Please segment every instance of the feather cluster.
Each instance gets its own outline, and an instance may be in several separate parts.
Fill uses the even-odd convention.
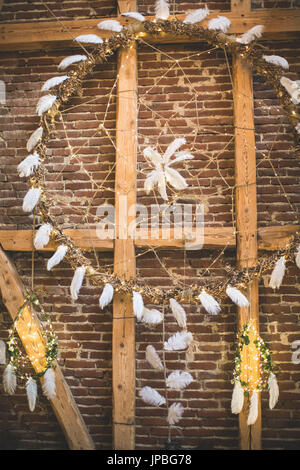
[[[37,105],[36,109],[38,116],[42,116],[42,114],[48,111],[54,104],[57,98],[55,95],[49,94],[41,97],[38,102]]]
[[[277,289],[281,286],[282,282],[285,272],[285,257],[283,256],[278,259],[272,272],[271,277],[269,283],[269,287],[274,288],[272,289]]]
[[[198,23],[202,21],[209,15],[209,11],[207,7],[205,8],[201,8],[193,11],[188,14],[184,20],[183,23],[189,24],[193,24]]]
[[[272,409],[274,408],[278,400],[279,396],[279,389],[276,377],[274,373],[271,373],[268,379],[269,399],[269,408]]]
[[[46,81],[42,87],[41,91],[47,91],[59,85],[69,78],[67,75],[63,75],[65,76],[58,76],[51,78]]]
[[[52,231],[52,227],[51,224],[47,223],[42,225],[41,225],[36,234],[34,240],[34,245],[37,250],[42,249],[49,243],[51,231]]]
[[[239,380],[236,380],[234,386],[232,395],[231,406],[231,410],[233,414],[238,414],[242,411],[244,402],[244,391],[242,386]]]
[[[133,18],[137,20],[138,21],[143,22],[145,21],[145,17],[141,14],[137,12],[129,12],[125,13],[122,13],[121,16],[123,16]]]
[[[152,345],[148,345],[146,348],[146,359],[149,364],[155,369],[159,370],[163,370],[163,365],[159,356],[156,350]]]
[[[80,289],[81,289],[85,274],[86,270],[86,266],[80,266],[76,268],[70,287],[70,290],[71,296],[73,300],[77,300]]]
[[[37,395],[37,384],[35,380],[31,377],[28,378],[26,385],[26,390],[29,408],[31,412],[33,412],[35,408]]]
[[[240,307],[248,307],[249,305],[249,301],[237,288],[229,286],[226,288],[226,293],[229,298],[237,305]]]
[[[225,33],[228,31],[231,25],[231,21],[226,17],[222,16],[219,16],[216,18],[211,19],[208,23],[208,29],[211,30],[219,30]]]
[[[280,56],[274,55],[263,55],[263,59],[267,62],[277,66],[279,66],[285,69],[289,69],[289,65],[288,61],[284,58]]]
[[[154,389],[152,387],[146,386],[140,390],[139,395],[145,403],[156,406],[160,406],[165,404],[166,402],[165,398],[161,395]]]
[[[113,286],[109,283],[107,283],[104,288],[100,297],[99,302],[100,307],[102,310],[112,301],[114,293],[114,289]]]
[[[94,34],[89,34],[85,35],[81,35],[75,38],[75,39],[77,42],[95,44],[102,44],[103,42],[102,38]]]
[[[123,27],[118,21],[114,20],[104,20],[97,25],[98,28],[102,30],[107,30],[115,32],[121,32],[123,28]]]
[[[155,15],[156,19],[166,20],[169,18],[170,12],[169,1],[167,0],[156,0],[155,5]]]
[[[12,395],[15,393],[17,385],[17,380],[14,368],[12,364],[8,364],[5,369],[4,371],[3,378],[3,386],[5,393],[9,393],[7,394]]]
[[[133,294],[133,308],[134,314],[139,322],[140,321],[141,321],[143,314],[144,308],[144,304],[142,296],[139,292],[134,291]]]
[[[41,190],[38,188],[30,188],[26,194],[23,201],[23,211],[26,212],[32,212],[39,200],[41,194]]]
[[[183,332],[178,332],[171,336],[168,340],[168,341],[164,342],[164,349],[169,351],[176,350],[183,350],[187,348],[191,342],[193,338],[193,336],[191,332],[181,331]]]
[[[175,299],[171,298],[170,301],[170,306],[173,314],[179,326],[183,328],[186,328],[186,313],[184,309]]]
[[[256,25],[250,29],[240,37],[235,39],[237,40],[236,41],[242,44],[248,44],[256,39],[261,37],[264,29],[264,26],[262,25]]]
[[[62,244],[62,245],[59,246],[56,251],[48,261],[47,264],[47,270],[50,271],[51,269],[62,261],[64,257],[67,252],[68,248],[67,246]]]
[[[248,426],[252,425],[256,422],[258,415],[258,393],[255,391],[253,391],[250,400],[250,407],[247,422]]]
[[[297,248],[297,250],[295,256],[295,261],[298,268],[300,269],[300,244]]]
[[[169,407],[168,411],[168,415],[167,420],[170,425],[174,425],[179,422],[183,414],[184,410],[184,409],[181,403],[174,403]]]
[[[193,380],[193,378],[190,373],[189,373],[185,371],[176,370],[173,372],[167,377],[166,382],[167,387],[174,389],[179,389],[181,390],[187,387]]]
[[[40,157],[38,153],[34,152],[33,154],[29,154],[18,166],[17,169],[20,177],[28,177],[33,173],[34,169],[38,167],[40,163]]]
[[[38,128],[32,133],[27,142],[27,148],[28,152],[31,152],[32,150],[37,144],[42,137],[43,133],[43,127],[41,126]]]
[[[44,394],[49,400],[53,399],[56,395],[56,394],[55,373],[53,369],[54,368],[48,368],[43,377],[43,381],[42,388]]]
[[[75,63],[88,60],[86,55],[73,55],[65,58],[59,63],[58,68],[60,70],[64,70],[74,63]]]
[[[300,81],[296,80],[295,82],[291,80],[286,77],[281,77],[280,82],[281,84],[286,90],[289,94],[294,105],[295,104],[296,105],[300,103]]]
[[[145,307],[144,307],[141,319],[140,321],[147,324],[158,324],[162,322],[163,318],[163,316],[161,312],[156,309],[149,309]]]
[[[199,296],[200,301],[202,305],[209,314],[214,314],[212,315],[218,314],[221,310],[221,308],[218,302],[209,294],[203,289]]]

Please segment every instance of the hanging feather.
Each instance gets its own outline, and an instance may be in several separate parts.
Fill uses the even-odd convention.
[[[160,176],[159,171],[156,170],[152,170],[147,176],[144,183],[144,188],[146,192],[146,194],[149,194],[156,184],[158,184],[159,178]]]
[[[166,20],[169,18],[170,12],[169,1],[165,0],[156,0],[155,7],[155,15],[156,19]]]
[[[26,385],[26,390],[28,401],[30,411],[33,412],[35,408],[37,395],[37,384],[35,380],[30,377],[28,378]]]
[[[205,8],[201,8],[193,11],[188,14],[183,22],[184,23],[189,24],[193,24],[201,22],[204,19],[210,14],[209,10],[206,5],[206,7]]]
[[[181,403],[174,403],[169,407],[168,411],[168,415],[167,420],[170,425],[174,425],[179,422],[183,414],[184,410],[184,409]]]
[[[73,300],[77,300],[80,289],[81,289],[85,274],[86,270],[86,266],[80,266],[76,268],[70,287],[70,290],[71,296]]]
[[[48,261],[47,264],[47,270],[50,271],[51,269],[62,261],[68,249],[68,247],[67,246],[62,244],[62,245],[59,246],[56,251]]]
[[[113,286],[109,283],[107,283],[104,288],[100,297],[99,302],[100,307],[102,310],[112,301],[114,293],[114,289]]]
[[[279,66],[285,69],[289,69],[289,65],[288,61],[284,58],[280,56],[274,55],[263,55],[263,59],[267,62],[277,66]]]
[[[226,288],[226,293],[229,298],[237,305],[240,307],[248,307],[249,305],[249,301],[237,288],[229,286]]]
[[[268,379],[269,399],[269,408],[272,409],[274,408],[278,400],[279,396],[279,389],[276,377],[274,373],[271,373]]]
[[[290,95],[293,104],[299,104],[300,102],[300,88],[299,81],[293,81],[289,79],[286,77],[281,77],[280,82],[281,84],[286,90]]]
[[[133,18],[141,22],[143,22],[145,21],[145,17],[141,14],[137,12],[129,12],[127,13],[122,13],[121,16],[123,16]]]
[[[213,315],[218,314],[221,310],[221,308],[218,302],[209,294],[203,289],[201,293],[198,298],[200,299],[202,305],[208,313],[213,314]]]
[[[88,60],[86,55],[71,55],[73,56],[69,56],[63,59],[58,66],[59,71],[60,70],[64,70],[74,63],[75,63]]]
[[[133,291],[133,307],[134,315],[136,316],[138,321],[141,321],[143,314],[144,308],[144,304],[143,300],[142,295],[138,292]]]
[[[55,102],[57,98],[55,95],[47,94],[49,95],[42,96],[38,102],[36,108],[36,109],[38,116],[40,116],[51,108]]]
[[[183,350],[187,348],[191,342],[193,338],[193,336],[191,332],[187,332],[183,331],[182,332],[178,332],[169,338],[167,342],[164,342],[164,349],[169,351],[176,350]]]
[[[188,185],[185,180],[184,177],[182,177],[178,171],[174,169],[169,167],[165,167],[165,173],[166,181],[172,185],[176,190],[182,190],[188,187]]]
[[[141,320],[143,323],[150,324],[158,324],[162,322],[163,318],[162,313],[156,309],[149,309],[144,307],[144,308]]]
[[[170,301],[170,306],[173,314],[179,326],[183,328],[186,328],[186,313],[184,309],[175,299],[171,298]]]
[[[174,389],[181,389],[181,390],[187,387],[193,380],[193,378],[191,374],[185,371],[184,371],[177,370],[173,372],[167,377],[166,382],[167,387]]]
[[[29,155],[18,165],[17,169],[20,177],[28,177],[33,173],[34,169],[38,167],[40,163],[40,158],[39,153],[35,152],[34,153]]]
[[[261,37],[264,29],[264,26],[262,25],[256,25],[250,29],[239,38],[236,38],[236,41],[242,44],[248,44],[254,40]]]
[[[189,152],[185,150],[175,153],[176,157],[174,160],[169,161],[168,166],[168,167],[178,162],[185,160],[189,160],[194,159],[194,156]]]
[[[176,138],[167,148],[163,156],[163,159],[164,163],[168,163],[170,159],[170,158],[181,146],[186,144],[186,139],[184,138]]]
[[[248,426],[252,425],[256,422],[258,415],[258,393],[255,391],[253,391],[251,397],[250,402],[250,406],[248,418],[247,422]]]
[[[163,370],[163,365],[159,356],[155,349],[152,345],[148,345],[146,348],[146,359],[149,364],[155,369],[159,370]]]
[[[14,368],[10,362],[6,367],[4,371],[3,378],[3,386],[5,393],[9,393],[7,394],[12,395],[15,393],[17,385],[17,379]]]
[[[23,201],[23,211],[26,212],[32,212],[38,202],[40,197],[41,191],[39,188],[30,188],[28,192],[26,194]]]
[[[285,273],[285,257],[283,256],[279,258],[275,264],[275,266],[271,275],[269,286],[270,287],[274,289],[279,289],[282,283],[283,278]]]
[[[97,44],[102,44],[103,42],[102,38],[94,34],[89,34],[85,35],[81,35],[75,38],[75,41],[84,43]]]
[[[49,242],[51,232],[52,228],[51,224],[47,223],[42,225],[41,225],[36,234],[34,240],[34,245],[37,250],[40,249],[44,248]]]
[[[217,31],[218,30],[223,31],[221,32],[226,33],[229,29],[231,25],[231,21],[226,17],[222,16],[218,16],[217,18],[214,18],[209,21],[208,25],[208,29]]]
[[[234,386],[232,395],[231,406],[231,410],[233,414],[238,414],[242,411],[244,402],[244,391],[242,386],[239,380],[236,380]]]
[[[101,22],[96,26],[99,28],[99,29],[112,31],[115,32],[121,32],[123,28],[123,27],[118,21],[114,20],[105,20]]]
[[[297,249],[297,251],[295,255],[295,261],[298,268],[300,269],[300,244]]]
[[[56,395],[56,394],[55,373],[53,369],[54,368],[48,368],[43,377],[43,381],[42,388],[44,394],[49,400],[53,399]]]
[[[42,87],[41,91],[47,91],[57,86],[62,83],[69,78],[66,74],[65,76],[59,76],[51,78],[46,81]]]
[[[296,132],[299,134],[300,134],[300,123],[298,123],[295,127]]]
[[[145,403],[155,406],[160,406],[166,403],[166,401],[164,397],[159,394],[156,390],[148,386],[145,386],[140,390],[139,395]]]
[[[29,152],[33,151],[32,150],[37,144],[42,137],[43,133],[43,127],[41,126],[35,130],[31,135],[27,142],[27,151]]]

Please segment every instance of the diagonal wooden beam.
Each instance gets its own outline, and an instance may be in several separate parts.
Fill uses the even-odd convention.
[[[71,450],[94,450],[94,445],[69,388],[64,378],[60,367],[56,364],[55,372],[56,386],[56,396],[50,402],[54,412],[61,427]],[[40,372],[44,370],[45,364],[45,344],[43,339],[40,325],[36,317],[32,313],[31,309],[26,306],[23,311],[19,321],[17,323],[17,331],[35,371]],[[25,300],[24,287],[12,262],[0,247],[0,290],[3,302],[13,320],[15,320],[19,311]]]
[[[102,20],[98,19],[78,20],[66,20],[59,22],[52,21],[21,23],[5,23],[0,25],[0,51],[44,49],[74,46],[74,38],[81,34],[99,34],[99,30],[96,25]],[[236,11],[226,12],[218,11],[214,11],[202,22],[203,26],[206,26],[209,20],[214,17],[225,14],[231,21],[231,27],[228,34],[239,34],[258,24],[265,24],[265,30],[262,40],[267,39],[278,40],[299,38],[300,10],[286,9],[271,10],[260,10],[243,13]],[[162,34],[161,36],[155,37],[146,37],[147,41],[158,43],[185,42],[188,43],[195,42],[199,42],[199,38],[195,37],[180,37]],[[131,20],[117,17],[111,19],[117,19],[124,25],[130,24]],[[109,32],[101,31],[101,37],[105,38],[111,36]],[[183,20],[186,15],[176,15],[176,19]],[[153,17],[147,17],[147,19],[153,19]]]

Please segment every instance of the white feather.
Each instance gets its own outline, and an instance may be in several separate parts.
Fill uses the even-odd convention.
[[[218,16],[217,18],[214,18],[209,21],[208,25],[208,29],[211,30],[219,30],[225,33],[227,32],[231,25],[231,21],[226,17],[222,16]]]
[[[70,290],[71,296],[73,300],[77,300],[80,289],[81,289],[85,274],[86,270],[86,266],[80,266],[76,268],[70,287]]]
[[[161,166],[163,162],[163,160],[161,156],[155,148],[151,147],[148,147],[144,149],[143,153],[146,159],[149,159],[157,169],[161,169]]]
[[[149,309],[145,307],[144,307],[142,316],[141,320],[143,323],[152,324],[158,324],[162,322],[163,318],[162,313],[156,309]]]
[[[35,380],[30,377],[27,381],[26,386],[26,390],[28,401],[30,411],[33,412],[35,408],[37,395],[37,384]]]
[[[239,380],[236,380],[234,386],[232,395],[231,406],[231,410],[233,414],[238,414],[242,411],[244,402],[244,391],[242,386]]]
[[[296,132],[299,134],[300,134],[300,121],[295,127]]]
[[[144,304],[143,300],[142,295],[138,292],[133,291],[133,307],[134,315],[136,316],[138,321],[141,321],[143,314],[144,308]]]
[[[300,86],[299,81],[293,81],[289,79],[286,77],[281,77],[280,82],[282,86],[284,86],[287,91],[290,95],[293,104],[299,104],[300,102]]]
[[[140,390],[139,395],[145,403],[156,406],[160,406],[166,403],[166,401],[164,397],[159,394],[156,390],[151,387],[147,386],[145,386]]]
[[[285,258],[286,257],[282,256],[277,261],[271,275],[269,286],[270,287],[274,289],[279,289],[282,283],[283,278],[285,273]]]
[[[226,293],[231,300],[237,305],[240,307],[248,307],[249,305],[249,301],[237,288],[229,286],[226,288]]]
[[[55,102],[57,98],[55,95],[47,94],[49,95],[42,96],[38,102],[36,107],[36,111],[39,116],[40,116],[51,108]]]
[[[103,42],[102,38],[94,34],[89,34],[85,35],[81,35],[75,38],[76,41],[78,42],[94,44],[102,44]]]
[[[202,305],[208,313],[213,314],[218,314],[221,310],[221,308],[218,302],[209,294],[203,289],[198,298],[200,299]]]
[[[185,371],[176,370],[173,372],[167,377],[166,382],[167,387],[174,389],[183,389],[187,387],[193,380],[193,378],[191,374]]]
[[[118,21],[114,20],[104,20],[97,25],[98,28],[102,30],[107,30],[117,32],[121,32],[123,28],[123,27]]]
[[[163,200],[168,200],[168,198],[166,190],[166,180],[165,175],[163,172],[159,172],[159,176],[158,187],[159,192]]]
[[[50,259],[48,260],[47,265],[47,270],[50,271],[51,269],[62,261],[68,249],[68,247],[67,246],[62,244],[62,245],[59,246],[56,251]]]
[[[178,332],[171,336],[168,340],[168,341],[164,342],[164,349],[169,351],[176,350],[183,350],[187,348],[191,342],[193,338],[193,336],[191,332],[181,331],[183,332]]]
[[[295,256],[295,261],[298,268],[300,269],[300,244],[297,248],[297,250]]]
[[[155,15],[156,19],[166,20],[169,18],[170,12],[169,1],[167,0],[156,0],[155,7]]]
[[[150,192],[158,182],[159,180],[160,174],[158,170],[152,170],[147,176],[144,183],[144,189],[146,192],[146,194],[149,194]]]
[[[240,37],[235,39],[237,40],[236,41],[242,44],[248,44],[254,40],[261,37],[264,29],[264,26],[262,25],[256,25],[250,29]]]
[[[289,69],[289,65],[288,61],[284,58],[280,56],[274,55],[263,55],[263,59],[267,62],[281,67],[285,69]]]
[[[186,313],[184,309],[175,299],[171,298],[170,301],[170,306],[173,314],[179,326],[183,328],[186,328]]]
[[[184,409],[181,403],[174,403],[169,407],[168,411],[168,415],[167,420],[170,425],[174,425],[179,422],[183,414],[184,410]]]
[[[194,156],[189,152],[185,150],[175,153],[176,157],[175,159],[168,162],[167,166],[170,166],[180,161],[186,160],[190,160],[194,158]]]
[[[173,186],[176,190],[182,190],[186,188],[187,188],[188,184],[187,184],[185,179],[182,177],[178,171],[172,168],[166,166],[165,171],[165,175],[167,182]]]
[[[28,177],[33,173],[34,169],[38,167],[40,163],[39,157],[40,158],[39,154],[36,152],[32,153],[34,154],[30,154],[18,165],[17,169],[20,177]]]
[[[87,56],[83,55],[71,55],[73,56],[69,56],[63,59],[58,66],[59,71],[60,70],[64,70],[70,66],[71,64],[87,60]]]
[[[9,393],[7,394],[12,395],[15,393],[17,385],[17,380],[14,368],[10,362],[6,367],[4,371],[3,378],[3,385],[5,393]]]
[[[153,346],[152,345],[148,345],[146,348],[146,359],[151,366],[155,369],[159,370],[163,370],[163,365],[159,356],[157,352]]]
[[[40,197],[41,191],[39,188],[30,188],[28,192],[26,194],[23,201],[23,211],[26,212],[32,212],[33,208],[34,209],[38,202]]]
[[[145,21],[145,17],[141,14],[137,12],[129,12],[127,13],[122,13],[121,16],[123,16],[133,18],[141,22],[143,22]]]
[[[56,86],[57,86],[62,83],[69,78],[66,74],[65,76],[58,76],[51,78],[46,81],[42,87],[41,91],[47,91]]]
[[[255,391],[253,391],[250,400],[250,406],[248,418],[247,422],[248,426],[252,425],[256,422],[258,415],[258,393]]]
[[[109,283],[107,283],[104,288],[100,297],[99,302],[100,308],[103,309],[112,301],[114,293],[114,289],[112,285]]]
[[[279,389],[276,377],[274,373],[271,373],[268,380],[269,398],[269,408],[272,409],[273,409],[278,401],[279,395]]]
[[[51,232],[52,228],[51,224],[47,223],[42,225],[41,225],[36,234],[34,240],[34,245],[37,250],[40,249],[44,248],[49,242]]]
[[[27,148],[28,152],[31,152],[32,150],[36,145],[42,137],[43,133],[43,127],[41,126],[38,128],[32,133],[27,142]]]
[[[186,144],[186,139],[184,138],[176,138],[167,148],[163,156],[163,159],[164,163],[168,163],[170,159],[170,158],[181,146]]]
[[[209,10],[206,6],[205,8],[201,8],[193,11],[188,14],[183,22],[184,23],[189,24],[193,24],[198,23],[202,21],[210,14]]]
[[[54,368],[48,368],[43,377],[43,381],[42,388],[44,394],[49,400],[53,399],[56,395],[56,394],[55,373],[53,369]]]

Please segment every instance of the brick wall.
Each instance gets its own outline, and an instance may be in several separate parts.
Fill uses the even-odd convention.
[[[212,50],[205,44],[159,46],[158,50],[144,43],[139,49],[139,110],[138,201],[148,205],[156,200],[143,192],[145,162],[141,153],[145,146],[158,144],[162,152],[174,136],[186,136],[187,147],[197,157],[186,167],[177,167],[190,184],[184,195],[204,204],[206,224],[213,226],[230,226],[233,220],[231,189],[234,180],[233,113],[230,73],[223,52]],[[50,314],[59,339],[60,365],[98,450],[111,447],[111,307],[101,312],[98,305],[99,290],[85,282],[77,303],[72,303],[68,293],[73,272],[65,262],[49,273],[44,269],[48,254],[35,253],[35,287],[44,307]],[[87,220],[93,224],[96,207],[104,201],[113,203],[114,156],[115,100],[113,92],[107,106],[116,75],[116,63],[113,57],[92,75],[84,85],[83,98],[73,98],[64,116],[67,139],[63,125],[59,125],[56,138],[49,144],[48,188],[60,198],[55,208],[56,215],[65,227],[84,226],[87,206],[92,216]],[[232,370],[235,348],[236,308],[227,301],[218,317],[211,317],[198,307],[186,305],[189,331],[193,331],[195,342],[189,352],[171,352],[166,355],[168,369],[187,369],[196,380],[183,392],[168,392],[170,403],[180,400],[186,408],[180,426],[172,431],[172,438],[180,439],[183,448],[238,449],[238,418],[230,412]],[[0,109],[0,153],[1,229],[30,227],[31,219],[21,211],[22,199],[26,191],[26,182],[17,176],[16,166],[26,155],[26,141],[39,122],[34,112],[42,83],[55,74],[60,60],[75,50],[0,53],[0,76],[7,84],[7,106]],[[268,396],[263,393],[263,448],[268,449],[298,448],[300,439],[300,382],[299,365],[291,363],[292,342],[300,338],[300,308],[299,269],[289,264],[282,288],[276,294],[266,287],[268,277],[260,280],[260,319],[262,336],[269,343],[280,366],[280,401],[273,411],[268,410]],[[300,201],[298,188],[300,168],[293,154],[290,128],[271,89],[255,76],[254,81],[256,130],[259,226],[297,223]],[[23,387],[19,387],[16,396],[10,397],[2,393],[0,399],[0,438],[2,448],[32,449],[66,449],[66,442],[48,402],[39,391],[36,411],[30,414]],[[153,286],[167,287],[178,277],[188,285],[200,280],[219,252],[205,250],[185,253],[164,250],[157,257],[152,253],[138,254],[137,271]],[[137,396],[136,423],[136,444],[138,449],[159,449],[164,447],[169,434],[163,410],[146,406]],[[153,371],[145,360],[145,347],[151,343],[162,354],[163,334],[162,325],[152,328],[136,324],[137,392],[143,385],[151,385],[165,395],[162,373]],[[16,10],[16,2],[4,2],[3,21],[27,21],[26,10],[32,20],[49,19],[38,2],[19,2]],[[291,65],[288,77],[295,79],[300,70],[299,52],[295,44],[281,42],[267,44],[271,51],[287,58]],[[95,8],[97,16],[109,15],[116,6],[111,2],[73,2],[76,17],[90,17],[89,8]],[[25,284],[30,286],[32,269],[31,253],[10,253]],[[235,263],[235,251],[227,250],[214,265],[212,276],[225,279],[226,265]],[[5,308],[1,306],[0,338],[6,340],[11,322]],[[169,308],[165,306],[166,338],[177,330]],[[71,8],[64,10],[59,2],[46,2],[62,18],[71,17]],[[95,131],[107,111],[105,122],[113,140]],[[97,263],[109,265],[113,262],[112,254],[98,252]],[[154,2],[141,1],[139,11],[152,14]],[[194,8],[195,2],[177,3],[178,12]],[[210,8],[229,9],[229,2],[209,2]],[[79,158],[69,160],[68,142]],[[107,172],[111,173],[103,188],[99,186]]]

